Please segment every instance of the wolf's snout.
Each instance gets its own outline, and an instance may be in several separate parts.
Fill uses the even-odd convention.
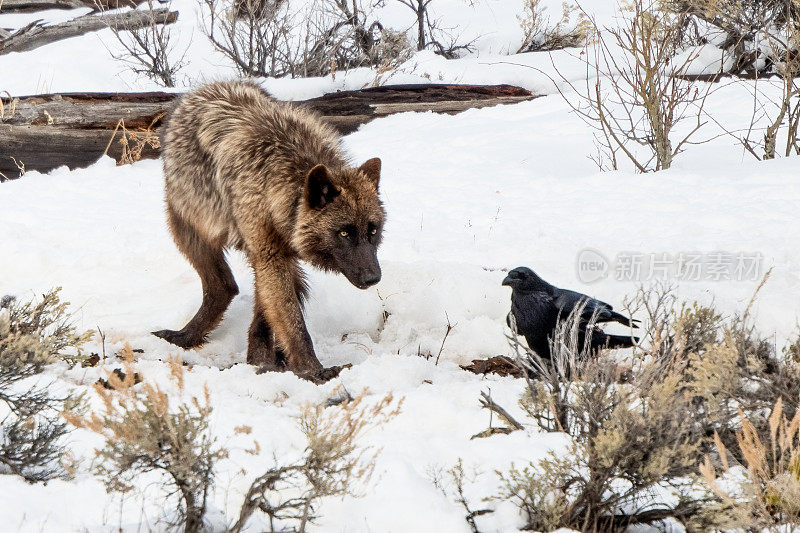
[[[378,283],[381,279],[381,268],[377,256],[377,250],[375,246],[366,243],[358,246],[347,256],[343,263],[341,270],[353,285],[361,289],[366,289]]]
[[[381,273],[379,267],[377,270],[373,269],[362,273],[359,277],[359,288],[365,289],[374,285],[378,283],[381,279]]]

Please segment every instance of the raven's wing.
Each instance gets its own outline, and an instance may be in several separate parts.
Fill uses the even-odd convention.
[[[557,308],[561,311],[562,317],[568,316],[572,311],[580,306],[584,306],[581,313],[581,319],[587,321],[591,320],[593,316],[597,323],[616,321],[628,326],[632,325],[630,320],[623,315],[613,310],[613,307],[607,303],[578,292],[565,289],[556,289],[555,294],[554,302]]]
[[[565,317],[575,309],[582,306],[581,318],[589,320],[596,313],[598,322],[609,321],[613,310],[611,305],[581,293],[565,289],[556,289],[554,301],[557,308],[561,311],[562,317]]]

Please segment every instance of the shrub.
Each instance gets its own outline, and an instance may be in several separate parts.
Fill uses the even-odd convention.
[[[369,22],[369,12],[362,2],[351,2],[344,0],[316,0],[306,4],[284,0],[238,0],[232,4],[222,0],[202,0],[208,16],[204,26],[204,31],[215,47],[232,61],[238,72],[243,76],[294,77],[321,76],[340,70],[363,66],[377,66],[388,65],[406,56],[409,47],[404,35],[383,28],[379,21]]]
[[[70,302],[62,302],[59,295],[60,287],[46,293],[38,300],[34,299],[24,303],[19,303],[14,297],[6,296],[0,302],[0,309],[5,309],[7,314],[9,333],[19,336],[33,336],[38,338],[43,348],[51,354],[54,359],[64,360],[71,364],[82,363],[84,355],[80,347],[93,337],[92,332],[78,333],[71,321],[71,317],[67,311]]]
[[[441,18],[432,18],[430,7],[434,0],[395,0],[410,10],[415,18],[416,34],[416,49],[419,51],[427,49],[431,49],[437,54],[449,59],[458,58],[462,53],[473,51],[473,45],[477,38],[467,41],[463,41],[457,27],[445,27]],[[379,0],[375,5],[384,5],[386,0]],[[467,7],[473,7],[471,0]]]
[[[800,334],[798,334],[798,337],[792,342],[784,348],[784,357],[790,361],[797,363],[800,363]]]
[[[464,468],[463,461],[461,458],[451,467],[444,471],[438,468],[433,468],[429,473],[432,482],[437,489],[446,497],[452,500],[463,508],[465,520],[473,533],[480,533],[474,518],[493,512],[489,509],[472,509],[471,505],[465,493],[465,482],[474,482],[478,477],[480,472],[474,471],[467,475]]]
[[[183,68],[185,55],[188,50],[188,46],[181,51],[175,49],[175,42],[170,27],[170,21],[166,21],[159,15],[163,15],[164,9],[156,9],[154,0],[143,0],[147,7],[143,12],[148,16],[148,22],[140,28],[132,29],[120,24],[112,23],[109,27],[125,52],[121,54],[112,54],[113,58],[126,64],[130,70],[138,75],[143,75],[161,85],[165,87],[175,87],[177,73]],[[166,1],[167,8],[171,7],[170,2]],[[165,4],[159,0],[158,4]]]
[[[800,153],[800,141],[797,136],[800,122],[800,88],[797,79],[800,74],[800,2],[796,0],[668,0],[663,3],[667,9],[687,14],[691,17],[686,26],[695,28],[695,33],[703,32],[698,41],[705,42],[719,35],[714,41],[723,49],[723,58],[728,73],[757,81],[751,86],[754,101],[751,123],[743,132],[731,132],[749,153],[759,160],[791,155]],[[759,89],[763,82],[773,88],[767,92]]]
[[[332,496],[356,495],[353,485],[356,481],[366,482],[373,472],[377,451],[359,446],[358,440],[368,430],[383,424],[400,413],[402,401],[395,403],[391,394],[371,405],[365,404],[363,395],[334,407],[311,406],[306,408],[300,416],[298,424],[306,440],[306,447],[303,459],[293,464],[273,467],[254,480],[246,496],[237,521],[231,529],[232,533],[237,533],[243,529],[254,512],[259,509],[269,517],[271,531],[276,531],[277,521],[292,521],[297,524],[293,530],[302,533],[315,518],[314,507],[321,498]]]
[[[524,0],[523,15],[518,17],[523,34],[523,40],[516,53],[540,51],[550,51],[586,45],[589,40],[592,27],[588,19],[576,6],[563,2],[561,18],[552,26],[550,20],[545,13],[546,8],[541,5],[541,0]]]
[[[777,401],[781,401],[785,412],[792,416],[797,411],[800,394],[800,362],[779,354],[773,342],[761,336],[750,322],[749,307],[743,314],[724,321],[716,321],[705,337],[714,340],[692,350],[680,362],[685,375],[683,392],[692,398],[691,419],[696,426],[695,430],[706,453],[718,441],[731,451],[735,460],[742,462],[746,459],[739,451],[737,433],[740,428],[741,413],[745,414],[761,434],[769,427],[768,414]],[[686,338],[686,334],[701,318],[696,312],[678,323],[678,333]],[[691,347],[691,342],[684,339],[683,344]]]
[[[184,401],[184,369],[180,362],[174,359],[170,360],[172,381],[182,398],[171,397],[159,386],[146,382],[136,385],[132,351],[126,345],[124,380],[113,372],[108,375],[109,389],[97,384],[94,388],[104,403],[101,410],[84,415],[72,413],[64,415],[73,425],[93,431],[107,438],[105,446],[97,451],[97,461],[93,469],[109,490],[124,493],[131,491],[137,478],[143,473],[156,471],[163,474],[163,487],[169,496],[178,495],[180,503],[177,509],[185,532],[198,532],[202,526],[208,492],[213,483],[215,462],[228,454],[209,433],[209,418],[212,411],[209,393],[205,388],[202,398],[192,397]]]
[[[580,118],[594,129],[598,154],[594,159],[600,168],[618,169],[620,158],[628,160],[638,172],[658,171],[669,168],[676,157],[704,124],[703,108],[711,86],[701,87],[686,76],[696,56],[692,54],[678,57],[682,49],[682,37],[688,14],[664,12],[656,0],[633,0],[627,4],[616,25],[610,28],[600,27],[591,17],[591,33],[597,42],[594,50],[580,55],[586,69],[586,85],[580,87],[559,72],[560,78],[572,91],[565,91],[557,87],[566,102]],[[690,122],[690,128],[678,130],[681,122]]]
[[[516,500],[528,520],[527,528],[536,530],[569,527],[586,531],[618,530],[635,523],[653,523],[670,516],[681,517],[693,515],[701,504],[688,497],[693,484],[688,480],[673,487],[678,494],[677,504],[653,504],[662,483],[690,475],[697,466],[698,445],[691,425],[686,423],[691,401],[680,390],[681,374],[663,359],[635,360],[635,370],[623,378],[617,361],[606,352],[594,357],[586,346],[578,347],[579,310],[560,324],[552,340],[552,361],[541,360],[532,352],[526,353],[530,369],[541,379],[529,379],[529,388],[521,400],[521,406],[542,430],[566,432],[573,440],[567,453],[552,454],[543,461],[502,473],[500,498]]]
[[[666,0],[661,3],[666,9],[691,15],[693,19],[700,20],[706,27],[716,29],[723,37],[720,46],[732,57],[730,73],[751,77],[764,76],[777,67],[782,60],[787,47],[794,48],[798,44],[791,39],[786,39],[786,31],[790,32],[800,11],[798,3],[794,0]],[[772,45],[778,45],[777,51]]]
[[[634,523],[653,523],[672,517],[681,520],[690,531],[741,524],[758,526],[759,521],[745,521],[731,498],[695,475],[703,453],[726,466],[729,459],[754,465],[753,450],[767,449],[754,436],[792,434],[800,392],[800,365],[790,357],[779,357],[773,344],[761,337],[752,325],[749,314],[752,301],[742,314],[726,319],[711,306],[679,304],[669,287],[660,286],[640,292],[627,304],[643,321],[642,341],[621,369],[619,360],[606,351],[595,358],[579,345],[577,313],[560,323],[552,340],[552,361],[542,360],[516,343],[514,347],[527,362],[530,376],[528,389],[521,400],[522,407],[542,430],[566,432],[573,441],[567,453],[551,454],[542,461],[500,472],[501,488],[498,498],[514,500],[527,518],[530,529],[569,527],[584,531],[617,530]],[[778,424],[779,415],[767,416],[775,402],[793,422]],[[763,514],[763,506],[751,497],[746,500],[751,517]],[[669,487],[675,497],[667,503],[662,494]],[[773,452],[787,446],[785,437],[782,444],[772,444]],[[792,457],[793,449],[779,452],[781,458]],[[714,477],[710,465],[702,473]],[[794,342],[784,352],[792,354]]]
[[[68,303],[59,301],[58,289],[44,294],[41,300],[19,304],[12,296],[0,299],[0,404],[3,408],[0,420],[0,464],[12,473],[22,476],[29,482],[46,481],[53,478],[67,476],[68,470],[60,461],[64,452],[64,437],[68,432],[68,425],[60,418],[60,412],[65,409],[78,410],[82,399],[74,395],[55,396],[38,383],[29,384],[47,365],[62,359],[73,361],[81,357],[80,347],[90,336],[77,334],[71,325],[66,310]]]

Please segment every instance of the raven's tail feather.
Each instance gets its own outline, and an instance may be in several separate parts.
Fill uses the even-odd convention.
[[[612,310],[611,318],[615,321],[627,326],[631,327],[638,328],[639,320],[633,319]]]
[[[639,341],[639,337],[632,337],[628,335],[621,335],[605,334],[605,346],[610,349],[623,348],[629,348],[635,346]]]

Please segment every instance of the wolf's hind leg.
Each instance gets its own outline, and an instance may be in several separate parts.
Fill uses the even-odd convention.
[[[171,343],[186,349],[198,346],[204,343],[206,335],[218,325],[223,315],[233,298],[239,291],[223,253],[223,243],[212,243],[203,238],[196,230],[176,213],[172,208],[168,206],[168,222],[177,246],[196,270],[201,279],[203,291],[203,300],[200,308],[192,319],[179,331],[167,330],[158,331],[153,334]]]

